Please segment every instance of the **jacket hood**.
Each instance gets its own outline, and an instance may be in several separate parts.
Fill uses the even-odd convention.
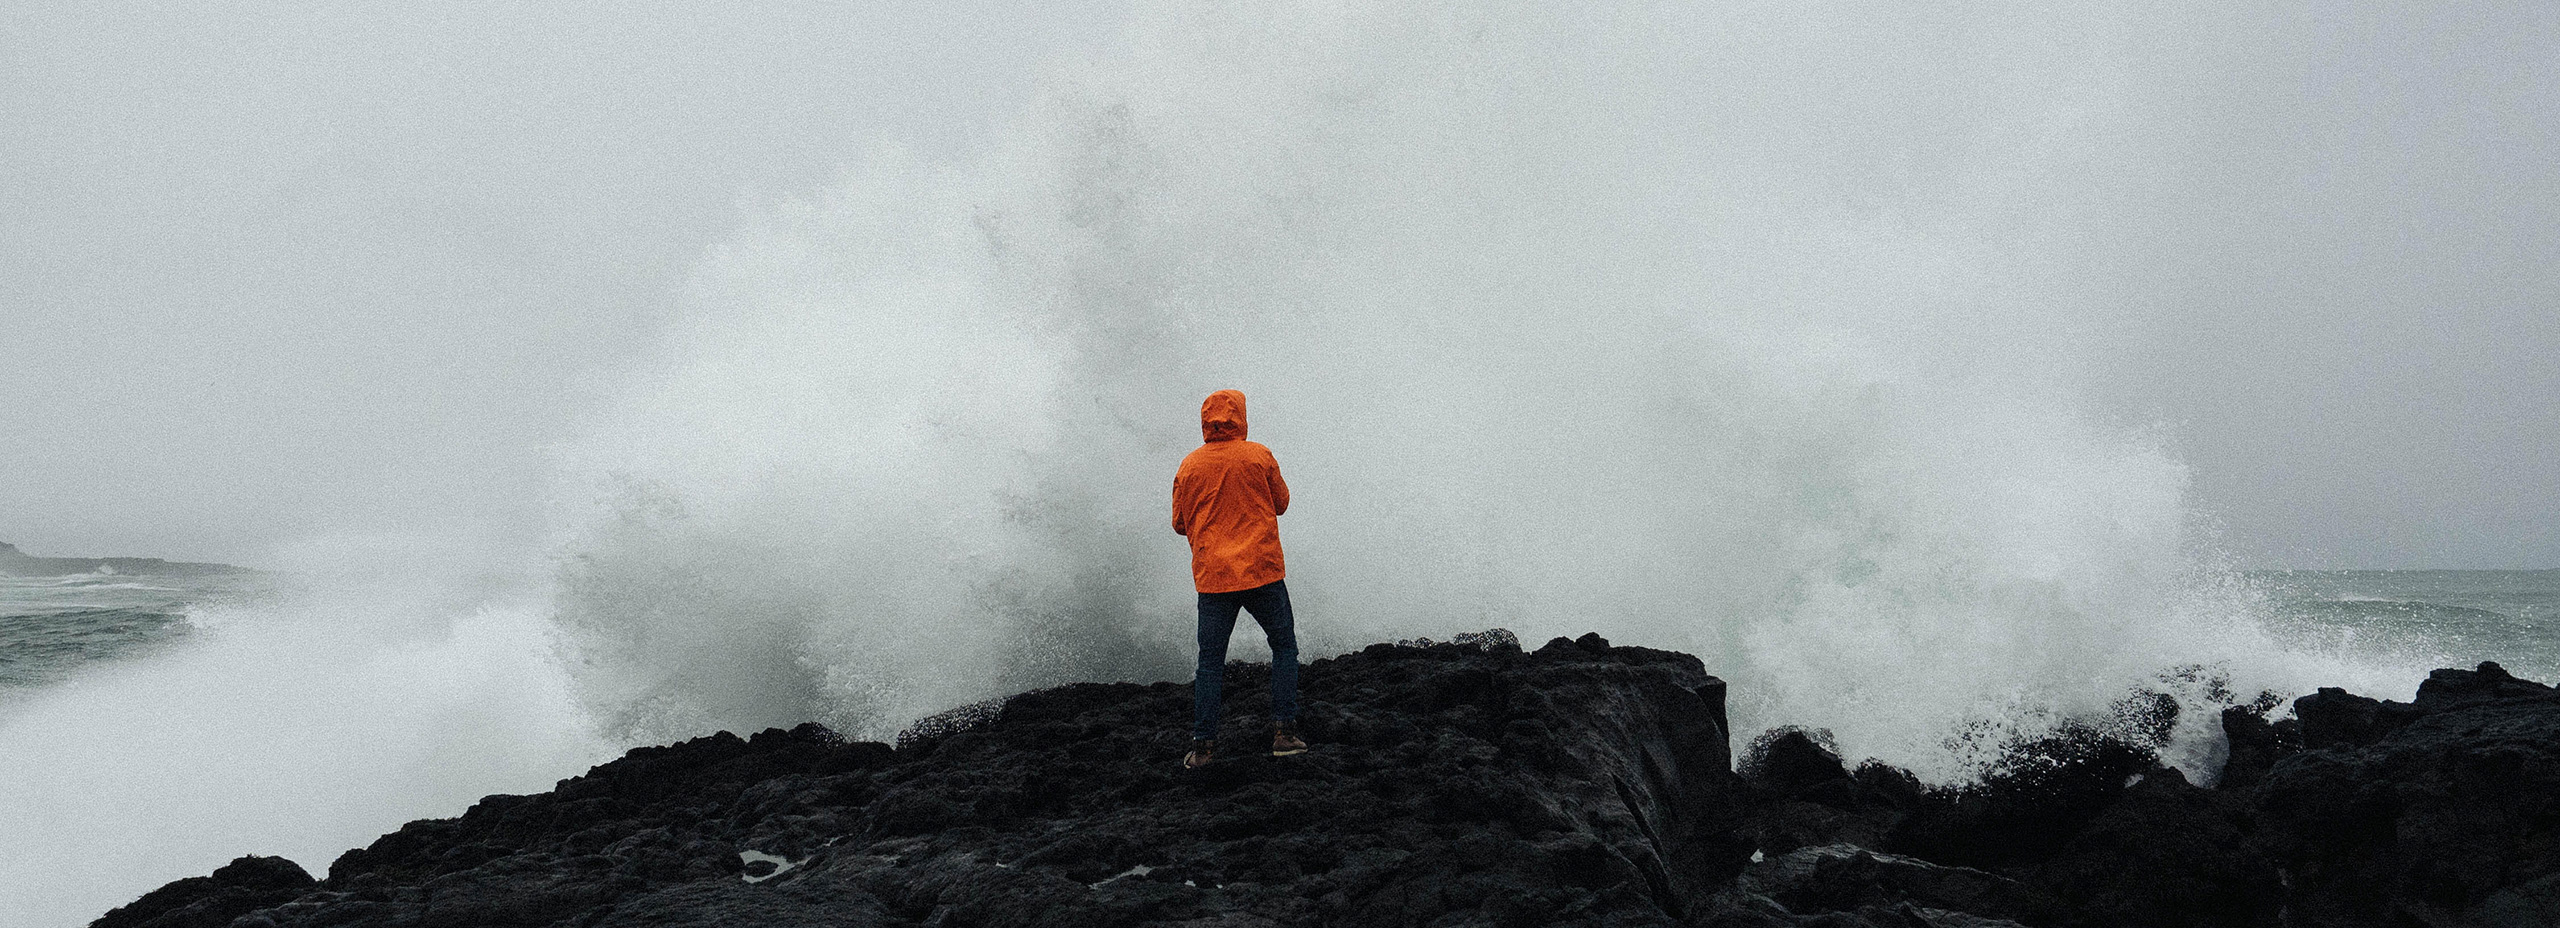
[[[1246,399],[1241,392],[1231,389],[1215,391],[1204,400],[1201,410],[1201,427],[1204,442],[1214,442],[1245,439],[1247,434]]]

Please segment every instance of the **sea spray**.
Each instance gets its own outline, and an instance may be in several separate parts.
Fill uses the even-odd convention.
[[[1598,630],[1621,642],[1690,649],[1732,682],[1739,731],[1787,723],[1830,729],[1843,749],[1959,779],[2006,740],[2152,687],[2186,700],[2172,756],[2197,774],[2212,768],[2213,700],[2330,685],[2402,696],[2424,659],[2301,649],[2258,625],[2259,596],[2221,568],[2164,441],[2085,407],[2081,380],[2138,299],[2108,292],[2142,280],[2086,250],[2155,186],[2209,168],[2168,163],[2157,114],[2209,83],[2211,67],[2132,46],[2224,29],[2220,12],[1859,3],[1631,9],[1464,3],[1367,5],[1141,3],[1118,55],[1061,71],[991,148],[963,164],[926,163],[889,144],[851,151],[844,182],[811,200],[776,203],[702,263],[660,362],[630,380],[618,409],[564,446],[557,557],[517,556],[507,569],[550,569],[556,589],[494,597],[474,583],[389,584],[475,555],[386,551],[327,604],[204,618],[205,634],[0,709],[0,923],[73,925],[165,878],[204,872],[237,853],[288,853],[311,869],[408,817],[452,814],[482,792],[536,789],[626,745],[814,719],[875,739],[935,710],[1065,679],[1185,679],[1190,631],[1182,545],[1163,527],[1167,485],[1209,389],[1243,388],[1299,496],[1283,526],[1308,654],[1503,625],[1528,639]],[[2144,75],[2183,69],[2199,76],[2170,88]]]
[[[2187,472],[2149,431],[2101,419],[2079,399],[2100,306],[2056,270],[2126,191],[2110,186],[2143,151],[2102,142],[2144,89],[2124,76],[2116,24],[1993,11],[1927,25],[1902,10],[1601,11],[1449,2],[1388,10],[1262,3],[1141,8],[1123,57],[1064,73],[994,150],[959,168],[874,150],[827,196],[778,206],[707,263],[662,364],[565,460],[601,489],[601,515],[572,532],[559,612],[577,647],[586,698],[630,740],[821,719],[872,738],[946,706],[1068,680],[1186,678],[1190,622],[1181,543],[1165,527],[1166,485],[1210,389],[1243,389],[1299,500],[1282,524],[1309,652],[1501,624],[1531,638],[1585,632],[1698,653],[1735,683],[1737,724],[1824,726],[1851,756],[1877,756],[1942,781],[1972,775],[2009,740],[2106,707],[2178,666],[2208,666],[2242,692],[2407,678],[2288,652],[2256,627],[2186,504]],[[2209,755],[2211,705],[2183,714],[2175,758]]]
[[[330,537],[278,557],[292,590],[250,602],[190,609],[189,632],[140,656],[84,666],[69,683],[16,695],[0,711],[0,925],[77,926],[165,881],[204,873],[242,854],[283,855],[318,873],[340,854],[414,818],[450,816],[489,792],[533,792],[614,754],[575,701],[544,595],[483,574],[502,553],[387,537]]]

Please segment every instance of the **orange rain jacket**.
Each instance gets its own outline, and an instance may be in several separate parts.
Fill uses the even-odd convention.
[[[1288,510],[1289,491],[1267,446],[1246,440],[1245,396],[1236,390],[1220,390],[1208,396],[1202,404],[1201,423],[1204,444],[1183,458],[1174,480],[1172,502],[1172,529],[1190,540],[1195,588],[1203,594],[1253,589],[1285,578],[1285,566],[1275,518]]]

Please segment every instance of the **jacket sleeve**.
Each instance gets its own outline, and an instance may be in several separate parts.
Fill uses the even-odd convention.
[[[1274,516],[1282,515],[1287,511],[1290,501],[1290,495],[1275,458],[1266,457],[1269,467],[1269,480]]]
[[[1173,486],[1171,514],[1171,527],[1176,534],[1187,536],[1188,530],[1185,507],[1183,503],[1182,487],[1180,474],[1177,473]]]

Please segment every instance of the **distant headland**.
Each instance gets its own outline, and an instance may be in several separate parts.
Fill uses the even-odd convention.
[[[25,554],[13,544],[0,541],[0,576],[34,577],[100,573],[172,576],[199,576],[259,573],[253,569],[218,563],[169,561],[157,558],[114,557],[100,558],[38,557]]]

